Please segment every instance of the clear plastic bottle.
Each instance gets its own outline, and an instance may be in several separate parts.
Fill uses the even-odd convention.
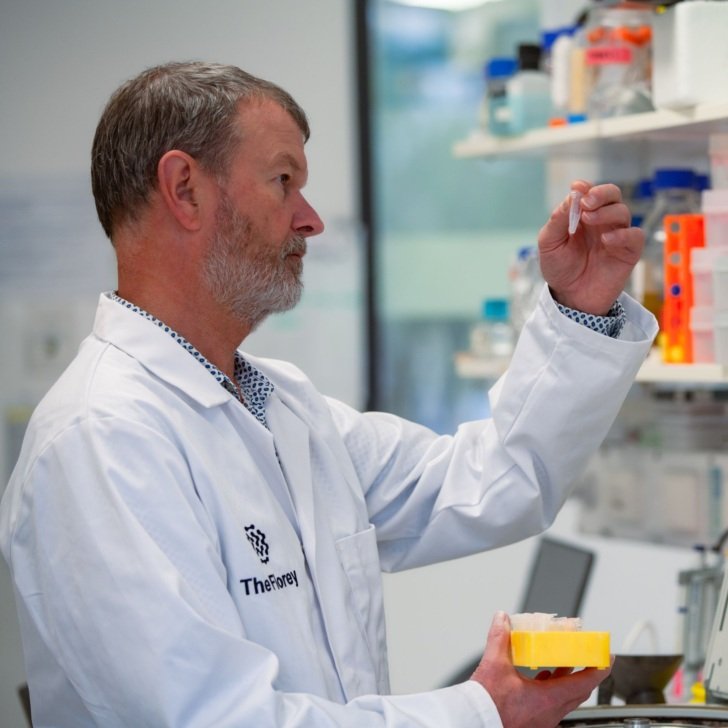
[[[471,352],[477,357],[486,359],[510,357],[513,351],[514,343],[514,333],[509,316],[509,300],[498,298],[490,298],[483,301],[481,320],[472,327],[470,334],[470,344]]]
[[[569,61],[569,84],[568,119],[573,120],[586,120],[587,105],[592,83],[592,75],[586,61],[587,42],[585,24],[585,19],[576,27],[571,40],[571,49]]]
[[[634,186],[631,197],[628,202],[632,217],[631,224],[636,227],[642,227],[646,216],[652,208],[654,199],[653,182],[652,178],[645,178],[639,180]]]
[[[654,11],[651,7],[639,2],[623,2],[605,7],[599,6],[590,9],[586,31],[586,62],[591,72],[591,87],[587,104],[588,118],[603,118],[653,110],[651,95],[652,31],[651,23]]]
[[[695,183],[694,187],[699,194],[704,191],[712,188],[711,182],[710,175],[706,173],[697,173],[695,176]]]
[[[571,59],[574,46],[574,35],[577,30],[576,26],[568,26],[555,31],[556,36],[551,46],[550,80],[551,84],[551,97],[553,114],[558,118],[567,119],[570,111],[571,77]]]
[[[510,112],[508,104],[507,91],[506,87],[508,79],[512,77],[518,69],[516,58],[504,57],[495,57],[488,60],[484,68],[486,87],[481,114],[481,125],[491,134],[495,136],[506,136],[511,133],[510,122]]]
[[[539,59],[539,68],[550,76],[552,68],[552,53],[553,45],[558,36],[558,29],[541,30],[541,39]]]
[[[550,79],[548,74],[540,67],[541,47],[535,44],[519,44],[518,49],[518,63],[519,71],[507,81],[506,90],[510,112],[512,134],[519,134],[535,128],[547,127],[552,111],[551,98]]]
[[[537,247],[533,246],[524,246],[517,251],[516,257],[509,269],[509,274],[511,297],[510,317],[513,328],[516,333],[520,333],[526,320],[535,308],[544,284],[544,280],[541,273]]]
[[[653,180],[653,200],[652,207],[646,215],[642,226],[645,234],[645,245],[642,258],[635,274],[641,277],[641,286],[635,288],[641,299],[644,306],[660,320],[664,298],[664,254],[665,238],[664,219],[666,215],[700,213],[701,209],[699,193],[695,188],[695,175],[692,169],[656,169]]]

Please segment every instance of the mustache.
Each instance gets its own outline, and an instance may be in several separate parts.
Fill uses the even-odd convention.
[[[304,256],[307,250],[307,243],[306,238],[301,235],[294,235],[285,244],[281,251],[281,258],[283,259],[290,255],[297,255]]]

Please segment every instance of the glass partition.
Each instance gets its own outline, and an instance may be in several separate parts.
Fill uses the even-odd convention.
[[[545,218],[543,160],[513,159],[498,161],[456,160],[452,147],[477,128],[484,87],[483,65],[491,56],[514,56],[519,42],[539,42],[538,11],[536,0],[489,1],[473,9],[456,12],[415,7],[388,0],[369,0],[367,14],[369,61],[371,200],[373,215],[374,316],[376,384],[372,400],[374,407],[399,414],[443,432],[452,432],[461,420],[488,414],[484,382],[461,379],[454,370],[454,353],[467,348],[470,328],[479,318],[483,298],[509,296],[508,269],[519,247],[532,244]]]

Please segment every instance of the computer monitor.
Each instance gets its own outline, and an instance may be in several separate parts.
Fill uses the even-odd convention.
[[[591,573],[595,556],[593,552],[566,542],[547,537],[542,537],[532,563],[518,612],[540,612],[556,614],[563,617],[575,617],[580,615],[583,600]]]
[[[537,612],[552,613],[564,617],[579,617],[583,600],[593,567],[595,556],[593,552],[570,543],[544,536],[540,540],[526,580],[522,598],[517,612]],[[468,680],[478,665],[481,655],[472,660],[446,681],[445,686],[453,685]],[[522,669],[527,675],[531,672]]]

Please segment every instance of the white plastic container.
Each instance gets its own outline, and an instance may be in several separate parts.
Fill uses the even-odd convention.
[[[712,307],[697,307],[693,306],[690,311],[690,325],[692,340],[692,357],[694,363],[711,363],[715,361],[715,350],[714,311]]]
[[[728,365],[728,311],[716,312],[714,320],[715,342],[715,362],[724,365]]]
[[[712,277],[713,303],[716,312],[728,312],[728,250],[722,255],[716,259],[713,266]]]
[[[711,189],[702,191],[701,200],[701,208],[705,221],[705,245],[711,247],[723,247],[728,248],[728,189]]]
[[[725,254],[718,248],[695,247],[690,250],[690,267],[693,290],[693,305],[699,307],[714,306],[714,271],[716,259]]]
[[[718,133],[710,134],[709,141],[710,172],[711,182],[712,189],[728,189],[728,134]]]
[[[567,117],[569,112],[571,85],[571,57],[574,47],[574,40],[573,35],[576,31],[576,27],[569,27],[561,30],[553,43],[551,53],[551,98],[554,114],[558,117]]]
[[[728,27],[728,3],[711,0],[692,0],[667,7],[663,13],[654,15],[653,23],[653,51],[652,96],[655,108],[679,108],[704,103],[713,103],[728,100],[728,85],[725,81],[725,70],[728,66],[728,44],[725,31]]]

